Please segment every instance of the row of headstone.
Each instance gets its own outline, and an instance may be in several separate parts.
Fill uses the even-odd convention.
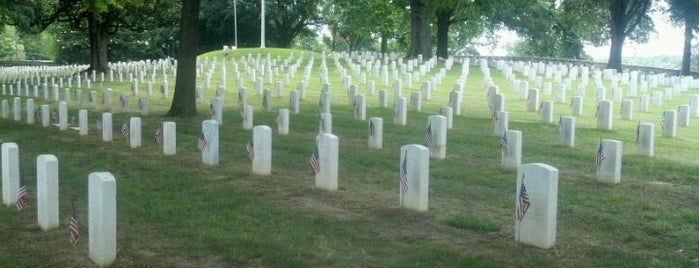
[[[88,181],[88,238],[89,256],[93,262],[100,266],[106,266],[116,261],[116,181],[110,172],[95,172],[89,174]],[[59,175],[58,160],[55,155],[47,154],[37,156],[36,167],[36,191],[37,223],[44,232],[59,227],[60,219],[59,206],[60,202],[59,193]],[[1,147],[2,153],[2,193],[3,203],[7,206],[16,206],[18,210],[24,209],[27,187],[20,172],[19,149],[17,143],[3,143]],[[71,213],[70,227],[71,231],[71,242],[74,246],[78,241],[80,233],[73,206]]]

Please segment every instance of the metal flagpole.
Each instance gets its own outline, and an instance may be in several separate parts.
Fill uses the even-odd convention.
[[[237,0],[234,0],[234,31],[235,45],[236,49],[238,48],[238,44],[237,27]]]
[[[264,48],[265,48],[265,0],[261,0],[261,46],[259,47]]]

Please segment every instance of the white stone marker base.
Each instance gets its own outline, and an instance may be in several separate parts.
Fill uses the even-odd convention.
[[[399,97],[395,98],[393,110],[394,115],[394,119],[393,120],[395,125],[406,125],[407,123],[407,102],[406,98],[402,97]]]
[[[451,130],[453,127],[453,110],[452,108],[448,106],[443,106],[440,111],[441,115],[445,116],[447,120],[447,129]]]
[[[662,137],[670,138],[674,138],[676,136],[677,122],[677,115],[676,111],[664,111],[662,115],[661,130]]]
[[[429,148],[417,144],[403,145],[400,152],[399,178],[399,196],[400,206],[407,209],[418,211],[428,211],[429,165]]]
[[[611,101],[607,100],[602,101],[598,102],[595,115],[597,123],[597,129],[606,130],[612,130],[613,117],[612,116],[613,110],[613,106]]]
[[[176,155],[176,122],[167,121],[162,123],[162,149],[164,155]]]
[[[642,112],[646,112],[649,110],[649,106],[650,102],[648,95],[641,95],[639,101],[639,110]]]
[[[634,106],[633,101],[629,100],[625,100],[621,102],[621,119],[624,120],[633,120],[633,110]]]
[[[219,124],[214,120],[204,120],[202,123],[202,135],[206,142],[206,145],[202,151],[202,164],[213,166],[214,165],[218,165],[219,161]]]
[[[67,130],[68,128],[68,112],[67,103],[65,102],[60,102],[58,108],[58,124],[59,130]]]
[[[504,134],[508,129],[509,113],[504,111],[499,111],[494,114],[492,119],[494,131],[493,131],[495,136],[502,137]]]
[[[22,111],[21,102],[21,98],[17,97],[16,96],[13,100],[13,120],[18,122],[21,121],[21,109]]]
[[[103,141],[108,142],[109,142],[113,140],[112,119],[112,114],[110,113],[103,113],[102,116],[102,137]]]
[[[597,159],[598,163],[597,168],[597,180],[606,183],[619,183],[621,175],[622,142],[614,140],[602,139],[600,147],[597,153]]]
[[[321,134],[316,137],[320,167],[319,171],[315,176],[315,183],[316,187],[326,190],[335,191],[338,189],[338,158],[339,154],[338,151],[339,141],[337,136],[330,134]]]
[[[575,134],[576,126],[575,117],[561,117],[559,121],[558,132],[559,130],[559,144],[566,147],[574,147],[575,141]]]
[[[116,260],[116,238],[117,207],[116,200],[116,181],[112,174],[108,172],[94,172],[89,175],[88,189],[89,200],[88,219],[89,258],[99,266],[108,266]]]
[[[279,109],[278,114],[276,118],[277,128],[278,130],[278,134],[283,135],[288,135],[289,133],[289,119],[290,121],[289,114],[289,109]]]
[[[652,157],[654,154],[654,142],[655,136],[654,129],[654,125],[650,123],[640,123],[637,127],[637,139],[636,137],[637,154],[643,156]]]
[[[141,121],[141,118],[137,117],[132,117],[130,118],[129,127],[129,137],[130,147],[133,148],[137,148],[141,146],[142,144]]]
[[[87,136],[88,134],[88,111],[85,109],[80,109],[78,113],[79,135],[82,136]]]
[[[26,116],[27,124],[34,124],[36,118],[34,106],[34,100],[32,99],[27,99],[26,102]]]
[[[369,119],[368,134],[368,147],[376,149],[382,149],[383,131],[383,119],[379,117],[373,117]]]
[[[254,118],[254,107],[251,105],[246,105],[243,110],[243,120],[242,125],[243,123],[243,129],[249,130],[253,128]]]
[[[252,149],[253,153],[252,158],[252,174],[259,175],[270,175],[272,166],[272,129],[268,126],[262,125],[253,127],[252,142]]]
[[[37,218],[38,224],[43,231],[45,231],[59,226],[59,197],[58,193],[59,185],[59,179],[58,160],[54,155],[46,154],[42,154],[37,157],[37,208]]]
[[[447,121],[445,116],[439,115],[433,115],[428,118],[427,134],[426,132],[427,146],[430,151],[430,157],[438,159],[446,159],[447,131]],[[431,138],[431,142],[429,141]]]
[[[507,130],[501,139],[501,164],[503,168],[508,169],[517,169],[521,165],[522,143],[522,132],[517,130]]]
[[[210,106],[213,106],[209,109],[213,108],[211,112],[210,110],[209,113],[213,112],[213,115],[211,119],[214,119],[220,125],[222,125],[222,118],[223,102],[223,98],[219,97],[214,97],[211,102]]]
[[[45,104],[40,106],[41,123],[43,127],[49,127],[50,125],[50,106]]]
[[[545,101],[547,102],[542,102],[539,111],[538,111],[541,122],[546,123],[544,124],[549,124],[553,123],[554,103],[551,101]]]
[[[319,130],[319,134],[332,134],[332,114],[330,113],[323,113],[320,115],[319,126],[318,124]]]
[[[521,165],[517,173],[517,181],[515,201],[515,241],[520,244],[528,245],[544,249],[548,249],[554,246],[556,238],[557,214],[558,174],[558,169],[548,165],[539,163]]]
[[[2,193],[3,203],[7,206],[13,206],[16,204],[17,194],[19,187],[20,176],[19,161],[19,149],[17,143],[4,143],[1,145],[2,167]]]

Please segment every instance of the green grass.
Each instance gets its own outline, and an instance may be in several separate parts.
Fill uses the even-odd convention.
[[[456,215],[450,218],[446,222],[446,224],[452,227],[457,228],[468,230],[472,230],[478,232],[483,232],[481,233],[499,231],[502,226],[498,223],[492,222],[487,219],[468,214],[465,215]]]
[[[350,105],[338,79],[333,61],[328,57],[333,109],[333,132],[340,137],[339,191],[331,192],[315,189],[308,162],[317,129],[320,55],[316,55],[306,101],[302,102],[301,114],[291,116],[290,135],[273,135],[273,170],[270,176],[251,176],[250,162],[243,149],[252,132],[242,129],[231,58],[242,68],[243,57],[271,54],[283,61],[291,51],[276,49],[244,49],[233,51],[226,61],[228,74],[223,124],[220,128],[220,165],[212,167],[203,165],[195,143],[219,78],[216,72],[198,105],[200,116],[192,119],[164,118],[170,102],[156,94],[150,98],[151,115],[142,117],[144,146],[132,150],[124,139],[116,136],[114,142],[103,142],[92,124],[89,136],[4,119],[0,120],[0,141],[19,143],[22,171],[29,176],[30,206],[20,215],[11,206],[0,210],[0,267],[93,266],[87,255],[87,176],[94,171],[111,171],[117,179],[117,266],[198,267],[262,266],[305,267],[417,267],[603,266],[607,267],[696,266],[699,261],[699,142],[697,121],[687,128],[679,128],[675,139],[658,137],[660,113],[688,100],[685,94],[647,112],[634,111],[634,121],[620,121],[616,104],[614,131],[595,130],[592,86],[587,90],[584,115],[577,118],[576,148],[559,147],[556,125],[540,123],[535,112],[528,112],[499,72],[492,68],[492,77],[506,97],[506,108],[510,113],[510,128],[523,131],[523,163],[542,162],[560,169],[556,248],[546,251],[514,243],[515,172],[501,169],[499,141],[492,133],[481,72],[473,64],[464,92],[463,115],[454,117],[454,128],[448,134],[447,160],[430,160],[430,211],[418,214],[398,207],[399,146],[424,142],[426,118],[444,104],[461,68],[456,65],[429,101],[423,102],[423,112],[409,111],[407,126],[393,126],[390,108],[379,108],[377,95],[368,97],[367,115],[384,117],[384,150],[371,150],[366,147],[366,123],[352,119]],[[43,233],[36,224],[35,177],[36,155],[52,153],[59,158],[61,227]],[[595,155],[600,137],[624,141],[621,184],[607,185],[595,182]],[[165,157],[151,140],[154,129],[164,120],[177,121],[177,155]],[[656,123],[655,158],[635,156],[634,136],[637,120]],[[81,243],[75,248],[67,246],[70,199],[75,200],[83,234]],[[246,74],[241,70],[248,93],[248,103],[255,105],[255,124],[274,125],[275,112],[264,112]],[[309,58],[309,52],[294,51],[296,57],[306,52],[302,65],[285,90],[285,98],[272,98],[274,110],[288,106],[288,90],[295,89]],[[93,90],[115,89],[115,105],[120,93],[129,93],[129,82],[93,83]],[[200,57],[205,67],[224,58],[218,51]],[[555,103],[555,116],[569,114],[568,103]],[[114,111],[115,125],[137,114]],[[104,110],[100,107],[89,110],[90,123]],[[403,91],[405,96],[419,88],[419,82]],[[71,115],[82,106],[71,104]],[[156,77],[155,93],[162,78]],[[170,72],[170,89],[175,88]],[[133,111],[136,98],[130,98]]]

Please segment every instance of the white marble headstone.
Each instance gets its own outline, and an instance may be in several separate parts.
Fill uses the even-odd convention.
[[[37,221],[42,230],[46,231],[59,226],[59,177],[58,160],[54,155],[46,154],[42,154],[37,157]]]
[[[534,163],[520,166],[517,173],[516,183],[515,208],[515,241],[521,244],[528,245],[544,249],[548,249],[555,246],[557,222],[558,170],[551,166],[540,163]]]
[[[117,221],[116,182],[112,174],[108,172],[94,172],[89,174],[88,187],[88,198],[89,202],[88,215],[88,224],[89,253],[90,259],[99,266],[108,266],[116,260],[117,252],[116,246],[117,242],[116,225]]]

